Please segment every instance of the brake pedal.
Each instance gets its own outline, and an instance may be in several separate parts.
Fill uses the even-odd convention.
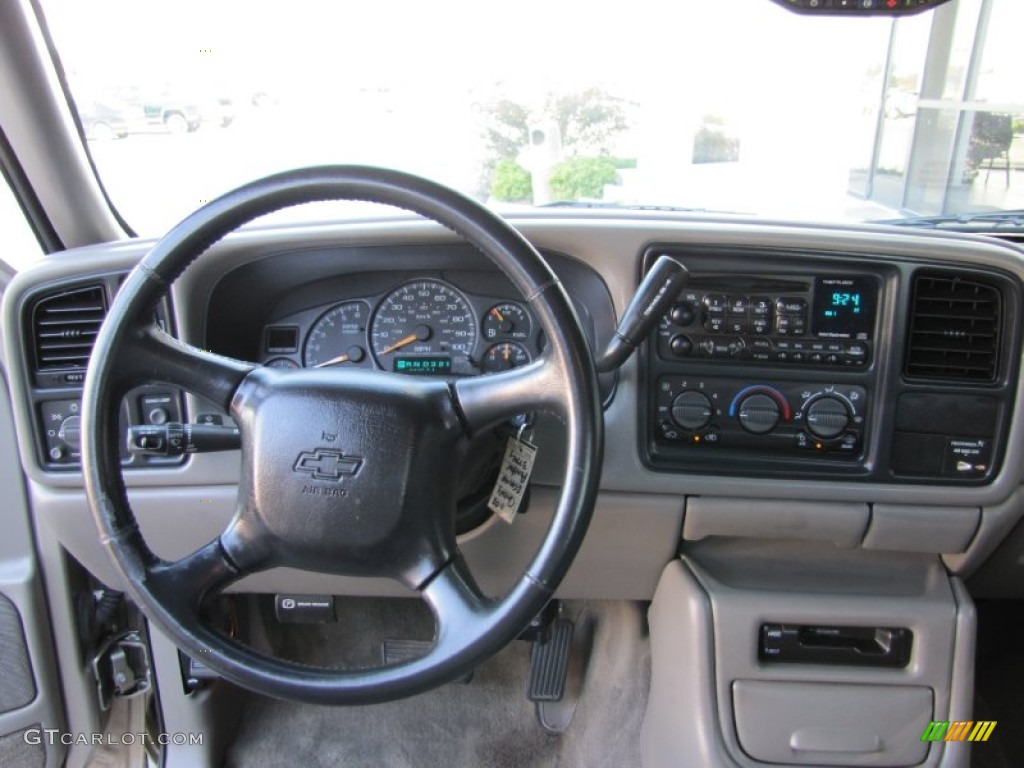
[[[382,660],[384,665],[391,665],[398,664],[418,658],[430,651],[433,646],[433,641],[393,638],[385,638],[382,643]],[[471,682],[473,677],[473,671],[471,671],[457,681],[466,685]]]
[[[385,665],[399,664],[425,655],[432,647],[432,641],[407,639],[385,638],[382,643],[382,660]]]
[[[564,697],[574,628],[574,622],[564,618],[558,618],[551,624],[549,631],[535,641],[531,653],[531,664],[529,686],[527,695],[530,700],[536,702],[558,702]]]

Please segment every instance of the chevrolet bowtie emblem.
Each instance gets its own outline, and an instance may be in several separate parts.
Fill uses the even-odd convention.
[[[311,452],[301,452],[294,466],[294,471],[311,474],[314,479],[323,480],[341,480],[343,476],[356,474],[362,465],[362,458],[353,456],[345,456],[342,452],[331,449],[317,449]]]

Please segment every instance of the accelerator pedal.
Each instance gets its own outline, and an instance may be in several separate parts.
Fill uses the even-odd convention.
[[[573,622],[564,618],[559,618],[551,623],[549,630],[534,642],[531,655],[531,664],[528,697],[533,702],[558,702],[564,697],[574,628]]]

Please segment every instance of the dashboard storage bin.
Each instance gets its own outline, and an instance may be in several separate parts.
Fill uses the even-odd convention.
[[[769,763],[858,766],[912,766],[924,760],[929,745],[920,739],[932,717],[933,707],[932,691],[926,687],[782,682],[739,680],[733,683],[733,704],[738,738],[743,751],[753,759]]]

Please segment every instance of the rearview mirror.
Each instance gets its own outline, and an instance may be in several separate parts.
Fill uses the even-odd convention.
[[[778,4],[794,12],[804,14],[845,15],[867,16],[872,15],[894,16],[916,14],[936,7],[950,1],[948,0],[772,0]]]

